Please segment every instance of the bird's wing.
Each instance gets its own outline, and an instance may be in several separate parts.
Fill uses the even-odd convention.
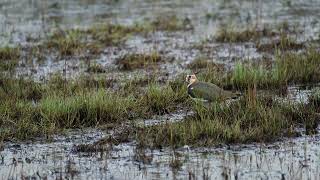
[[[203,99],[207,100],[212,101],[218,100],[221,96],[223,92],[223,90],[217,86],[213,84],[209,83],[201,82],[197,83],[194,86],[190,87],[189,93],[191,96],[191,97]]]

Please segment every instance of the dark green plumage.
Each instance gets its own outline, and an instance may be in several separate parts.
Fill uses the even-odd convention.
[[[223,89],[214,84],[205,82],[196,81],[188,86],[188,94],[193,98],[202,99],[211,102],[216,101],[220,101],[224,100],[238,97],[238,95],[232,92],[223,90]]]

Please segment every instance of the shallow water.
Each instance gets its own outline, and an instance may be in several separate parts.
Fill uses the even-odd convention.
[[[197,29],[194,35],[201,36],[212,35],[219,24],[232,23],[236,26],[245,26],[249,24],[263,23],[276,24],[286,21],[292,24],[298,23],[303,26],[305,38],[314,37],[319,31],[320,1],[314,0],[300,1],[302,0],[285,1],[273,0],[264,2],[256,0],[235,1],[211,0],[192,1],[190,0],[184,1],[180,0],[168,1],[128,0],[127,1],[117,0],[106,1],[100,0],[82,0],[78,1],[74,0],[31,0],[0,0],[0,24],[2,35],[2,40],[6,40],[7,42],[18,43],[26,41],[27,37],[31,35],[38,36],[46,33],[57,27],[65,28],[86,27],[96,23],[107,22],[112,22],[124,24],[131,24],[160,16],[171,14],[181,17],[189,17]]]
[[[39,179],[42,178],[55,179],[57,178],[106,179],[184,179],[188,178],[195,179],[301,179],[320,179],[320,136],[304,136],[293,139],[284,139],[283,141],[270,144],[259,144],[241,145],[223,146],[215,148],[191,148],[187,146],[173,151],[169,149],[154,150],[144,149],[137,149],[134,142],[121,144],[103,152],[77,153],[73,151],[74,145],[86,143],[91,143],[105,136],[104,132],[94,130],[85,132],[73,132],[65,137],[57,137],[52,143],[44,143],[40,142],[16,144],[6,142],[4,151],[0,152],[0,175],[1,179],[14,179],[24,177]],[[177,166],[172,166],[176,162]]]

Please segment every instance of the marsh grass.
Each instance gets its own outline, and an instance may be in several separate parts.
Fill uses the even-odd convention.
[[[277,58],[275,68],[275,74],[279,77],[284,77],[285,80],[291,83],[315,83],[320,81],[320,53],[315,49],[308,49],[306,52],[298,54],[292,53],[287,53],[281,54],[276,57]]]
[[[122,57],[121,57],[116,60],[116,64],[118,65],[120,70],[132,70],[141,68],[152,67],[158,65],[158,63],[162,62],[163,60],[163,59],[157,52],[153,52],[149,54],[127,54]]]
[[[210,82],[224,88],[225,89],[232,89],[234,88],[230,80],[232,76],[231,75],[232,73],[224,69],[213,67],[209,67],[199,71],[198,75],[197,73],[197,78],[201,81]]]
[[[120,93],[125,96],[129,94],[131,94],[138,98],[139,96],[140,98],[141,94],[145,93],[145,91],[146,87],[150,84],[157,83],[161,83],[155,78],[158,78],[154,75],[147,75],[149,76],[141,75],[136,75],[129,79],[124,80],[124,81],[120,87],[121,88]]]
[[[149,30],[147,28],[143,26],[138,24],[131,26],[125,26],[114,24],[105,24],[101,25],[98,25],[91,28],[83,32],[90,35],[93,41],[100,42],[100,43],[105,46],[120,45],[118,44],[123,43],[126,38],[133,34],[142,33],[143,33]]]
[[[133,99],[129,97],[125,98],[121,97],[116,94],[107,92],[104,90],[98,90],[98,91],[91,93],[90,92],[77,94],[66,98],[58,96],[53,95],[45,98],[41,100],[39,104],[41,108],[41,113],[44,121],[50,124],[54,124],[60,128],[67,128],[95,126],[101,123],[109,123],[113,122],[122,121],[131,117],[129,111],[132,107],[134,103]]]
[[[173,171],[177,171],[181,170],[182,166],[183,166],[183,159],[182,161],[180,155],[181,157],[181,155],[177,153],[174,153],[171,158],[170,164],[169,165],[172,169]]]
[[[217,68],[209,66],[199,73],[198,78],[203,81],[208,81],[223,87],[227,89],[247,89],[248,85],[252,87],[255,83],[258,88],[267,89],[275,89],[285,87],[291,84],[297,84],[316,83],[320,82],[320,60],[320,54],[316,49],[310,48],[302,53],[295,53],[289,52],[281,53],[278,50],[275,56],[275,62],[272,64],[262,62],[260,63],[254,63],[236,62],[234,69],[227,71],[221,68]]]
[[[38,113],[37,112],[33,106],[32,102],[22,101],[8,100],[3,103],[1,103],[0,108],[0,124],[2,128],[1,133],[3,139],[10,137],[15,137],[19,139],[24,139],[32,137],[37,136],[37,134],[44,130],[39,125]],[[47,127],[45,130],[49,130]]]
[[[0,123],[7,133],[2,135],[6,138],[12,137],[20,139],[33,138],[31,137],[38,136],[49,135],[67,128],[94,127],[102,124],[115,123],[126,120],[130,120],[132,117],[130,112],[134,107],[135,99],[128,97],[122,97],[116,94],[100,89],[101,90],[90,92],[78,92],[73,95],[65,97],[59,93],[48,95],[40,100],[36,104],[31,101],[8,99],[0,106],[1,117],[0,118]]]
[[[49,34],[46,40],[41,42],[37,42],[38,44],[31,47],[8,47],[8,46],[0,48],[0,70],[10,71],[17,67],[19,59],[24,58],[27,60],[26,62],[32,63],[35,58],[40,64],[46,59],[46,55],[51,54],[58,55],[58,58],[90,56],[91,57],[95,57],[100,54],[101,54],[103,49],[110,46],[121,46],[129,38],[134,35],[142,35],[144,36],[153,31],[177,31],[189,29],[192,27],[191,23],[189,19],[180,19],[175,16],[165,17],[160,16],[153,21],[141,24],[137,23],[133,25],[127,26],[124,25],[107,23],[94,25],[86,29],[77,29],[57,30]]]
[[[40,99],[42,96],[44,90],[40,84],[35,82],[31,80],[18,79],[14,79],[5,77],[0,77],[0,98],[3,100],[11,99],[22,100],[32,100],[36,101]]]
[[[49,36],[48,40],[44,43],[44,47],[51,49],[53,49],[58,52],[60,56],[69,56],[78,55],[79,53],[83,53],[88,52],[92,54],[99,54],[104,47],[113,46],[118,46],[124,43],[130,36],[138,34],[143,35],[147,33],[155,30],[160,31],[175,31],[184,30],[191,27],[190,20],[186,19],[182,20],[174,16],[165,18],[163,17],[159,17],[155,20],[151,22],[143,24],[136,24],[131,26],[127,26],[116,24],[101,24],[93,26],[87,29],[72,29],[63,31],[61,30],[55,32]]]
[[[200,104],[195,103],[193,109],[196,114],[181,122],[169,124],[164,124],[156,126],[146,127],[138,133],[137,139],[142,146],[149,146],[158,148],[165,146],[179,147],[184,145],[203,146],[213,146],[222,143],[237,143],[266,142],[273,141],[282,137],[293,135],[291,127],[302,123],[309,124],[313,124],[316,120],[310,107],[306,108],[289,104],[280,104],[268,98],[254,98],[250,100],[247,95],[238,101],[233,103],[229,106],[225,104],[212,104],[209,109]]]
[[[192,30],[193,28],[193,26],[190,19],[187,18],[181,19],[176,16],[158,16],[157,18],[150,23],[150,25],[153,30],[162,31],[175,31],[188,30]]]
[[[9,60],[15,60],[19,59],[20,55],[20,48],[16,47],[11,47],[5,46],[7,47],[1,47],[0,50],[0,61]]]
[[[269,25],[264,25],[263,28],[259,28],[256,26],[252,26],[240,31],[235,29],[237,27],[229,26],[224,25],[219,28],[214,38],[217,42],[226,43],[231,43],[252,42],[256,42],[258,50],[264,51],[269,50],[273,50],[277,48],[281,48],[283,50],[296,50],[305,47],[301,44],[296,42],[290,35],[296,35],[301,33],[296,27],[292,27],[286,22],[284,22],[279,24],[275,30],[268,26]],[[270,44],[260,45],[260,40],[263,38],[276,38],[279,40]]]
[[[58,31],[54,33],[50,36],[48,40],[45,44],[45,48],[46,47],[50,49],[54,49],[58,51],[61,56],[69,56],[77,54],[79,54],[81,50],[83,50],[86,46],[85,42],[83,42],[83,35],[81,31],[76,29],[72,30],[62,31]]]
[[[87,29],[77,29],[61,30],[54,32],[50,35],[48,39],[43,45],[45,48],[53,49],[58,52],[60,56],[72,56],[77,55],[81,53],[89,53],[93,55],[99,54],[104,47],[111,46],[117,46],[121,44],[132,34],[141,33],[146,32],[143,26],[137,25],[129,26],[125,26],[114,24],[99,24],[91,27]]]
[[[72,95],[75,93],[79,92],[90,91],[96,91],[100,89],[106,89],[110,90],[110,88],[112,88],[116,82],[116,80],[111,78],[107,78],[103,76],[102,77],[98,76],[88,75],[81,75],[75,80],[66,80],[65,78],[58,74],[54,74],[43,86],[45,90],[45,94],[50,94],[55,93],[61,95],[65,96],[64,97]]]
[[[320,113],[320,88],[318,87],[313,89],[312,88],[311,95],[309,97],[309,102],[311,103],[317,108],[317,112]]]
[[[213,68],[208,68],[197,76],[200,80],[209,81],[224,87],[228,87],[245,90],[245,94],[240,100],[229,105],[223,104],[212,104],[209,108],[198,102],[194,102],[192,109],[196,114],[186,119],[185,121],[171,124],[164,124],[145,128],[138,133],[144,136],[137,136],[139,143],[143,146],[159,147],[168,146],[178,147],[183,145],[206,146],[216,145],[220,143],[237,143],[266,142],[273,141],[281,137],[294,136],[298,134],[294,131],[294,127],[304,126],[307,134],[311,134],[316,133],[319,115],[316,114],[319,110],[317,92],[315,89],[310,98],[309,104],[299,104],[281,103],[274,100],[270,97],[261,96],[257,97],[256,88],[277,89],[289,84],[304,83],[316,83],[320,81],[319,77],[319,52],[313,49],[309,49],[305,52],[300,54],[294,53],[283,53],[277,55],[275,63],[270,67],[264,64],[251,64],[237,63],[235,67],[232,71],[228,72]]]
[[[267,70],[263,65],[245,65],[242,63],[237,63],[232,74],[231,83],[238,89],[243,89],[249,86],[256,84],[261,88],[267,88],[273,86],[275,86],[279,84],[278,80],[273,78],[269,77],[272,76],[272,71]]]
[[[260,30],[255,27],[253,27],[246,29],[242,31],[236,31],[234,27],[221,26],[214,37],[214,39],[218,42],[222,42],[226,43],[230,42],[233,43],[240,42],[244,42],[255,41],[263,37],[271,37],[276,35],[277,34],[269,29],[270,28],[264,27],[264,28]]]
[[[207,68],[208,69],[214,69],[214,68],[223,70],[224,69],[224,65],[215,63],[214,62],[207,59],[203,57],[198,57],[189,64],[188,64],[187,68],[192,69],[190,70],[196,71],[198,70]]]
[[[153,115],[158,114],[170,113],[180,108],[186,99],[184,84],[173,82],[169,84],[157,84],[153,81],[147,82],[146,88],[137,87],[128,92],[125,88],[117,91],[110,89],[114,81],[107,79],[94,79],[91,77],[83,76],[76,80],[66,80],[62,77],[57,75],[52,77],[49,81],[44,84],[36,83],[32,81],[24,79],[15,79],[2,77],[0,81],[0,97],[2,101],[0,105],[0,124],[2,128],[0,132],[1,138],[6,140],[10,138],[19,139],[26,139],[41,136],[49,136],[65,129],[74,128],[104,126],[113,125],[139,118],[147,118]],[[175,85],[176,89],[171,88]]]
[[[145,94],[142,98],[140,104],[141,104],[145,107],[147,107],[147,113],[152,114],[159,114],[159,115],[168,113],[172,112],[177,109],[179,104],[181,104],[185,102],[187,97],[186,94],[186,88],[179,86],[182,88],[173,90],[172,86],[171,85],[161,86],[155,83],[150,83],[152,84],[149,84],[146,90]]]
[[[286,51],[287,50],[295,50],[295,51],[306,48],[305,47],[305,45],[301,43],[298,43],[297,40],[285,33],[280,33],[280,36],[278,40],[275,40],[270,43],[264,44],[262,44],[256,43],[257,50],[260,51],[266,51],[268,52],[276,50]]]
[[[7,47],[1,47],[0,50],[0,70],[8,71],[12,71],[18,65],[18,61],[21,55],[20,48],[18,47],[11,47],[5,46]]]
[[[238,102],[234,102],[230,106],[217,104],[208,109],[199,104],[192,104],[186,92],[185,73],[168,82],[159,81],[156,76],[148,78],[144,77],[125,82],[123,86],[118,80],[102,78],[96,78],[92,76],[82,76],[74,80],[68,80],[61,76],[54,76],[46,82],[42,84],[26,79],[18,79],[0,76],[0,97],[3,103],[0,104],[0,140],[6,140],[11,138],[24,139],[40,136],[48,136],[68,128],[74,128],[106,126],[140,118],[148,118],[154,115],[160,115],[173,112],[182,108],[193,109],[196,115],[188,118],[183,122],[142,128],[143,137],[137,136],[140,143],[158,147],[167,145],[178,146],[186,144],[203,145],[211,145],[219,143],[230,143],[260,141],[270,141],[280,137],[295,134],[292,129],[299,124],[304,124],[308,133],[313,133],[317,124],[315,112],[319,112],[317,96],[313,95],[308,106],[294,106],[290,104],[279,104],[270,99],[256,98],[254,88],[276,89],[289,84],[304,83],[316,83],[320,81],[320,56],[318,50],[310,48],[301,53],[277,53],[275,63],[267,66],[263,64],[237,63],[233,70],[229,71],[200,58],[188,67],[192,69],[203,69],[197,77],[201,80],[214,83],[227,89],[241,89],[248,93]],[[134,54],[118,60],[119,66],[124,70],[129,70],[140,68],[156,67],[164,59],[157,53],[152,53],[148,55],[140,54]],[[118,89],[113,89],[115,83],[119,83]],[[100,67],[96,68],[100,71]]]
[[[0,70],[12,72],[18,65],[18,61],[14,60],[12,61],[4,61],[0,62]]]
[[[90,65],[87,69],[86,72],[93,73],[105,73],[106,71],[106,70],[102,65],[98,64],[94,64]]]

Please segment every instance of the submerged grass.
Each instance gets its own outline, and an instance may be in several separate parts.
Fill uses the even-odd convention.
[[[149,54],[127,54],[122,57],[121,57],[116,60],[116,63],[119,67],[119,69],[124,70],[134,70],[134,69],[150,67],[158,65],[159,62],[163,61],[163,59],[158,53],[154,52],[153,52]]]

